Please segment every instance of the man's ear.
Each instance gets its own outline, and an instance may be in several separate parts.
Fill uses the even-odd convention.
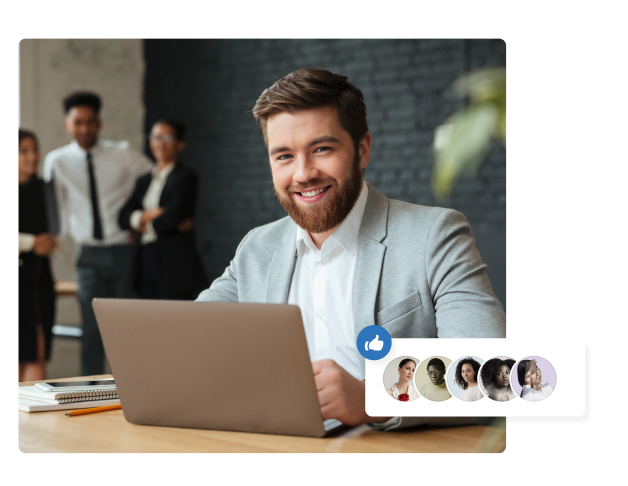
[[[364,169],[368,166],[370,158],[371,136],[368,131],[360,141],[358,146],[359,156],[359,160],[360,160],[359,164],[360,168]]]
[[[69,122],[67,115],[64,119],[63,124],[64,132],[65,130],[66,134],[71,135],[69,123]]]

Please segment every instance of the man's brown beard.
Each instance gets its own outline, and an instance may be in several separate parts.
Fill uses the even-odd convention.
[[[347,181],[341,185],[336,179],[330,178],[326,180],[314,179],[301,186],[290,186],[287,190],[288,195],[279,193],[275,186],[275,192],[281,204],[296,224],[308,232],[316,234],[326,232],[336,227],[346,218],[357,200],[361,191],[363,174],[359,166],[359,156],[356,149],[356,156],[354,160],[351,173]],[[304,208],[298,205],[291,196],[290,192],[299,192],[312,186],[319,187],[335,186],[334,194],[325,197],[323,202]]]

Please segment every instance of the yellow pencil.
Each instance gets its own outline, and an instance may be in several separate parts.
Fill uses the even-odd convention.
[[[86,414],[106,411],[113,410],[121,409],[122,408],[120,404],[111,405],[107,406],[90,408],[86,409],[77,410],[64,414],[67,416],[72,416]]]

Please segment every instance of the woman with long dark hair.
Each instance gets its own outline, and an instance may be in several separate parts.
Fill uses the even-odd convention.
[[[19,381],[38,381],[46,379],[46,363],[50,355],[52,332],[55,308],[55,296],[49,258],[57,243],[56,239],[49,231],[45,202],[44,187],[43,181],[36,176],[39,159],[39,151],[37,139],[34,133],[19,129],[19,136],[19,270]]]
[[[510,385],[510,379],[511,371],[515,363],[515,359],[505,358],[507,359],[493,358],[485,363],[481,370],[481,381],[487,393],[488,397],[496,401],[508,401],[516,397]]]

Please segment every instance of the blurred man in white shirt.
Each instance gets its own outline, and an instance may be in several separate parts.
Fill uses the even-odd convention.
[[[44,165],[44,180],[54,182],[61,233],[68,232],[80,249],[80,254],[77,264],[77,275],[79,287],[79,297],[83,318],[82,375],[101,374],[104,370],[104,349],[90,302],[96,297],[125,297],[125,286],[133,254],[129,241],[129,234],[118,227],[117,220],[119,211],[132,192],[137,178],[152,169],[152,164],[143,154],[131,148],[127,141],[98,140],[98,135],[102,125],[99,115],[101,101],[97,94],[85,92],[69,94],[63,103],[65,113],[64,128],[73,142],[47,154]]]

